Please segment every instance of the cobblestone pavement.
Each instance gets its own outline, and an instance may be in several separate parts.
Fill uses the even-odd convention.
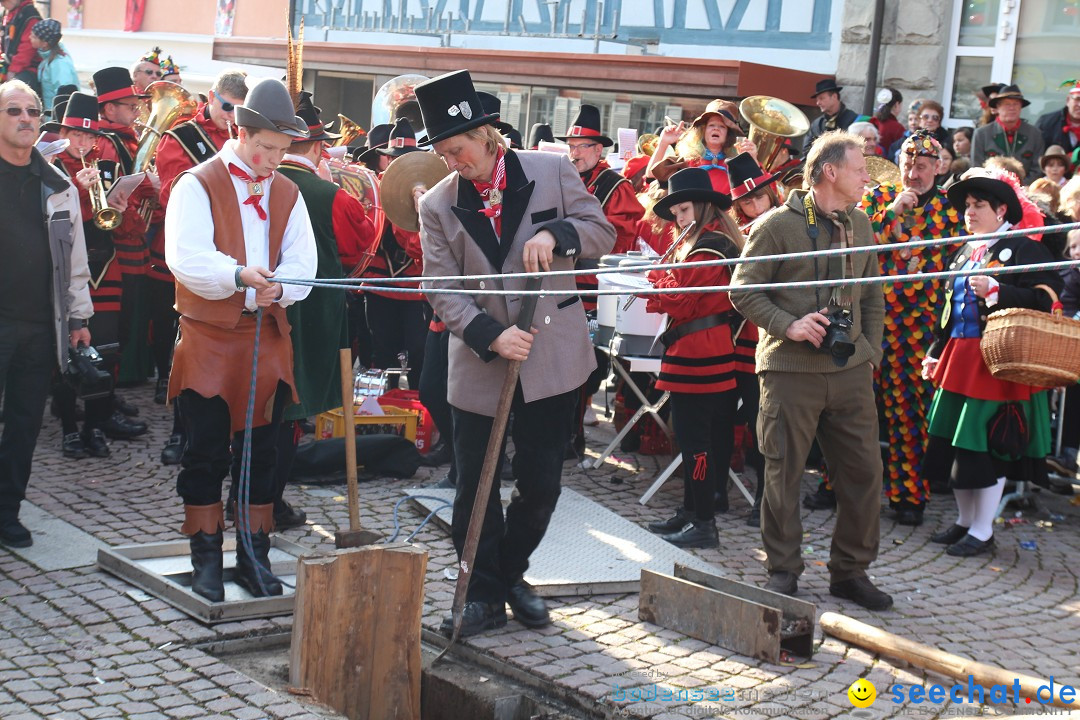
[[[326,718],[330,712],[254,681],[195,646],[209,641],[289,632],[291,617],[204,626],[93,567],[45,572],[0,547],[0,719],[33,718]],[[615,715],[653,718],[718,717],[758,718],[923,717],[1031,712],[1031,706],[894,705],[887,689],[891,684],[952,684],[949,680],[820,635],[813,658],[779,666],[761,662],[638,620],[637,594],[555,598],[552,626],[531,631],[512,621],[505,629],[463,641],[477,651],[534,674],[553,689]],[[894,610],[876,614],[829,596],[826,564],[834,516],[831,511],[803,511],[807,570],[800,580],[800,597],[816,604],[819,612],[837,611],[933,647],[1080,688],[1080,562],[1080,510],[1064,497],[1041,492],[1038,510],[1025,512],[1018,523],[997,527],[998,548],[991,557],[949,558],[928,536],[951,523],[953,504],[947,496],[932,503],[921,528],[899,527],[883,509],[881,552],[871,576],[897,600]],[[70,461],[61,457],[59,423],[48,416],[40,439],[28,501],[108,544],[178,540],[183,508],[174,491],[175,470],[157,462],[171,423],[171,412],[151,403],[152,387],[123,390],[151,423],[151,433],[135,441],[113,442],[111,458]],[[644,507],[636,500],[670,459],[618,453],[598,471],[566,465],[564,484],[640,524],[668,517],[681,498],[681,483],[675,477]],[[734,491],[730,512],[719,517],[720,549],[691,551],[729,577],[759,586],[766,579],[759,533],[743,524],[749,507]],[[309,525],[284,532],[285,537],[312,546],[331,545],[334,531],[348,524],[343,488],[291,486],[287,498],[308,510]],[[433,630],[449,610],[454,587],[443,571],[454,563],[449,537],[432,523],[415,540],[430,551],[423,624]],[[393,528],[391,509],[404,488],[426,484],[444,472],[423,468],[411,481],[372,480],[361,484],[361,513],[365,524],[389,536]],[[734,698],[720,703],[630,699],[657,689],[727,692]],[[845,691],[860,676],[875,684],[880,698],[870,710],[854,711]],[[612,435],[609,425],[588,429],[589,453],[594,457]],[[411,532],[421,517],[403,505],[400,521]],[[804,488],[813,488],[817,479],[808,473]]]

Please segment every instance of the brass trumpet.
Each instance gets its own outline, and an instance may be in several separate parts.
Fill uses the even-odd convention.
[[[99,174],[99,177],[88,189],[93,216],[93,221],[96,227],[104,231],[110,231],[119,226],[122,220],[122,214],[114,208],[109,207],[104,187]],[[98,171],[98,163],[96,159],[88,164],[85,158],[85,154],[79,154],[84,169],[90,168]]]

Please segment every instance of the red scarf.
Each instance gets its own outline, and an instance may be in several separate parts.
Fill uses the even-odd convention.
[[[491,205],[478,211],[486,217],[493,219],[496,234],[501,236],[502,195],[507,186],[505,166],[505,150],[499,147],[497,160],[494,171],[494,176],[490,182],[471,181],[482,199]],[[492,198],[492,190],[496,191]]]
[[[261,177],[254,178],[242,169],[234,164],[229,163],[228,167],[231,174],[247,182],[248,184],[249,198],[242,204],[249,205],[253,205],[260,219],[264,221],[267,220],[267,213],[261,206],[261,199],[264,193],[262,183],[270,177],[269,175]]]
[[[1000,118],[996,118],[996,122],[1002,129],[1005,132],[1008,143],[1012,143],[1021,125],[1020,119],[1016,122],[1012,129],[1010,129],[1002,122]]]
[[[1064,135],[1067,137],[1070,135],[1074,136],[1074,142],[1080,139],[1080,124],[1073,124],[1070,117],[1066,112],[1066,123],[1063,128]]]

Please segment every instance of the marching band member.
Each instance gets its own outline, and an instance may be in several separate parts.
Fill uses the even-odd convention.
[[[667,521],[651,524],[649,529],[678,547],[712,548],[719,545],[715,516],[718,488],[726,499],[727,474],[732,455],[737,402],[735,348],[734,339],[743,320],[734,309],[726,291],[705,294],[659,294],[647,296],[647,311],[668,314],[669,324],[660,341],[666,345],[656,389],[671,392],[672,414],[675,434],[683,454],[684,496],[683,506]],[[670,176],[668,194],[653,206],[659,216],[675,222],[682,231],[693,222],[695,227],[674,252],[673,262],[686,263],[685,268],[650,272],[649,279],[657,289],[729,285],[732,270],[726,266],[695,267],[695,262],[738,257],[744,240],[728,214],[731,198],[714,189],[707,170],[688,167]]]
[[[726,152],[733,147],[736,152],[756,153],[756,147],[747,139],[737,139],[741,131],[736,119],[739,114],[738,108],[733,102],[717,99],[708,104],[705,111],[688,126],[683,122],[665,127],[661,134],[646,173],[646,178],[654,178],[663,184],[675,172],[687,167],[702,167],[708,170],[714,188],[719,192],[727,194],[731,191],[727,167]],[[667,150],[673,146],[675,151],[674,157],[668,157]]]
[[[276,272],[286,277],[311,278],[316,271],[316,246],[306,206],[295,184],[275,170],[295,139],[309,136],[305,121],[295,116],[292,99],[281,81],[266,79],[251,87],[245,104],[235,107],[239,138],[228,141],[213,159],[200,165],[176,179],[165,217],[166,260],[177,281],[176,296],[181,328],[170,379],[169,398],[177,398],[188,439],[176,485],[186,507],[182,532],[190,537],[193,591],[216,603],[224,599],[222,574],[223,512],[220,486],[230,467],[230,439],[242,443],[252,371],[252,353],[258,309],[263,309],[255,390],[250,473],[250,553],[245,542],[238,543],[236,581],[254,596],[281,595],[283,586],[269,577],[269,534],[273,529],[275,442],[283,410],[288,401],[296,402],[290,329],[284,308],[308,296],[311,288],[267,282]]]

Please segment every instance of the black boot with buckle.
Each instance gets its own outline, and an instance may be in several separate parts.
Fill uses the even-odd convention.
[[[212,602],[224,602],[223,565],[223,532],[224,524],[222,515],[223,505],[219,502],[214,504],[205,506],[185,505],[185,520],[181,530],[189,539],[192,569],[191,582],[192,591]]]

